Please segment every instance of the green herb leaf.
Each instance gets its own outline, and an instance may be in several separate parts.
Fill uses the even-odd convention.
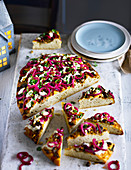
[[[97,67],[98,66],[96,62],[94,62],[93,65],[95,67]]]
[[[29,56],[26,56],[26,59],[29,59]]]
[[[54,29],[52,29],[53,34],[54,33],[56,33],[58,32]]]
[[[72,110],[76,113],[77,113],[77,110],[76,109]]]
[[[84,125],[83,128],[86,129],[87,127],[87,125]]]
[[[72,101],[69,103],[74,104],[77,102]]]
[[[37,151],[41,151],[42,150],[41,147],[37,147]]]

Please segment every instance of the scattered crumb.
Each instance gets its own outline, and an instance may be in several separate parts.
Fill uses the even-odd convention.
[[[39,145],[42,145],[43,143],[44,142],[39,142]]]
[[[35,160],[36,164],[40,163],[39,162]]]
[[[40,151],[43,149],[41,147],[36,147],[38,148],[35,150]]]
[[[93,111],[97,111],[97,109],[93,109]]]
[[[92,63],[93,66],[96,67],[98,66],[96,62]]]
[[[30,52],[32,55],[33,51],[33,50],[31,50]]]
[[[90,167],[91,166],[91,162],[89,161],[87,161],[85,166]]]
[[[29,56],[26,56],[26,59],[29,59]]]
[[[89,110],[84,110],[87,111]]]
[[[56,116],[60,116],[62,114],[60,113],[55,113]]]
[[[107,167],[107,164],[106,164],[101,168],[105,169],[109,169]]]
[[[78,166],[79,167],[80,167],[79,163]]]
[[[76,104],[77,103],[73,101],[69,102],[72,104]]]

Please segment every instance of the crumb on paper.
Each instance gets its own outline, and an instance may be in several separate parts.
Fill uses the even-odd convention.
[[[59,112],[55,113],[56,116],[60,116],[61,114],[62,113],[57,113]]]
[[[95,62],[91,64],[95,67],[97,67],[98,66],[96,62],[95,60]]]
[[[92,166],[91,165],[91,162],[89,161],[87,161],[85,166],[88,167]]]
[[[31,50],[30,52],[32,55],[33,51],[33,50]]]
[[[26,55],[26,59],[29,59],[31,57],[27,56]]]
[[[77,103],[73,101],[69,102],[72,104],[76,104]]]
[[[86,112],[90,110],[85,110]]]
[[[42,145],[43,143],[44,142],[39,142],[39,145]]]
[[[93,109],[93,111],[97,111],[97,109]]]

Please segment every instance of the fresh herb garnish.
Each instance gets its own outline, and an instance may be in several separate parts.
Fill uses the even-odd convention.
[[[41,147],[37,147],[37,151],[41,151],[42,150]]]
[[[97,67],[98,66],[96,62],[96,60],[93,64],[94,67]]]
[[[69,103],[74,104],[77,102],[72,101]]]
[[[57,34],[57,31],[54,29],[52,29],[52,32]]]
[[[76,113],[77,113],[77,110],[76,109],[72,110]]]
[[[84,125],[83,128],[86,129],[87,127],[87,125]]]

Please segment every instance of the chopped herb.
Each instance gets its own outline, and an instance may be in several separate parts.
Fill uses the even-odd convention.
[[[37,151],[41,151],[42,150],[41,147],[37,147]]]
[[[87,125],[85,125],[82,127],[86,129],[87,127]]]
[[[52,29],[52,32],[57,34],[57,31],[54,29]]]
[[[29,59],[29,56],[26,56],[26,59]]]
[[[93,64],[94,67],[97,67],[98,66],[96,62],[96,60]]]
[[[33,100],[32,102],[31,100],[31,107],[34,103]]]
[[[76,113],[77,113],[77,110],[76,109],[72,110]]]
[[[71,104],[75,104],[77,102],[71,101]]]
[[[34,94],[37,94],[37,91],[34,91]]]

